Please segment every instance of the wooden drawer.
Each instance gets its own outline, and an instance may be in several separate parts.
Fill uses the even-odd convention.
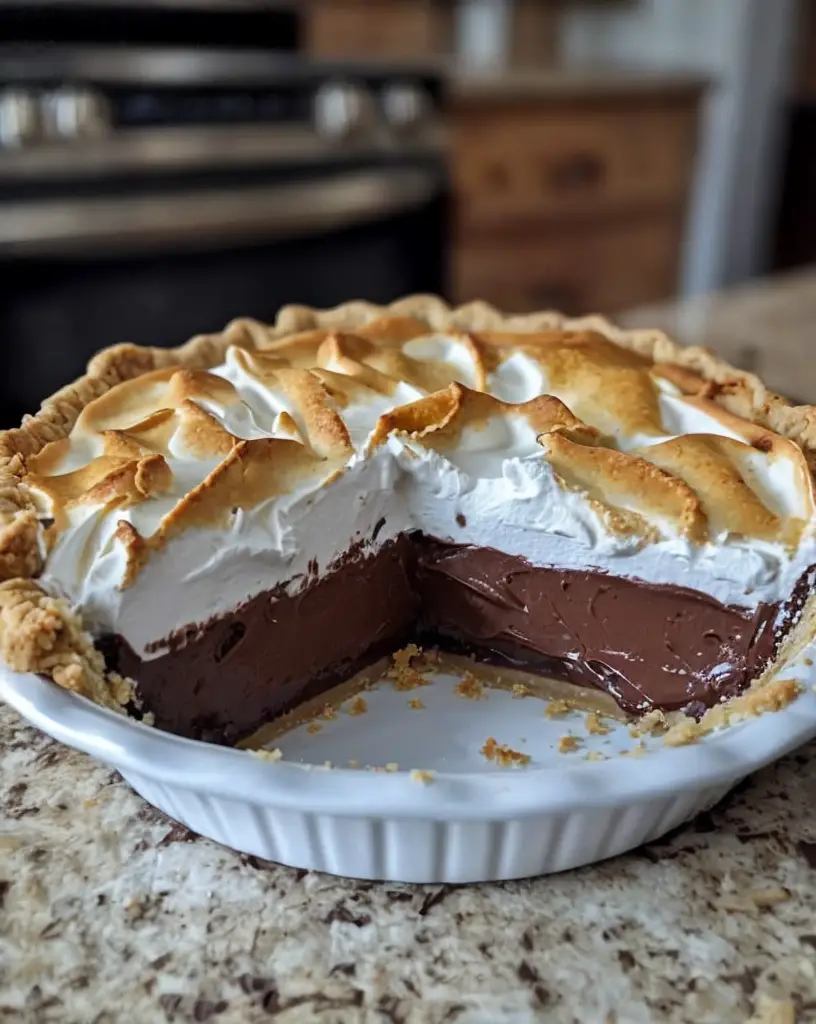
[[[454,169],[461,221],[465,224],[500,223],[535,215],[557,218],[590,217],[616,210],[656,207],[685,201],[695,154],[697,99],[683,98],[654,104],[643,100],[621,103],[523,104],[459,109],[454,118]]]
[[[678,213],[610,221],[606,223],[554,228],[543,224],[530,224],[522,230],[498,233],[493,237],[463,237],[454,257],[455,300],[459,303],[481,298],[509,312],[525,312],[551,308],[575,315],[597,312],[609,313],[643,303],[667,298],[675,292],[682,232],[682,215]]]
[[[385,4],[379,0],[312,0],[304,6],[304,18],[306,49],[311,55],[329,58],[386,57],[424,57],[449,50],[451,34],[451,12],[426,0],[389,0]]]

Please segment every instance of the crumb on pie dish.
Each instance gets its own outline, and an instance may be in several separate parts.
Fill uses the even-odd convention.
[[[680,745],[719,725],[781,706],[795,698],[799,684],[774,677],[815,633],[816,520],[812,473],[816,443],[816,409],[791,404],[700,348],[680,348],[659,332],[620,330],[598,316],[571,321],[551,312],[512,318],[478,302],[455,310],[433,297],[416,296],[383,308],[354,302],[326,312],[287,306],[273,327],[246,319],[171,351],[120,345],[94,356],[84,377],[47,400],[20,428],[0,433],[0,657],[13,671],[37,673],[102,705],[152,715],[158,728],[188,737],[232,745],[402,651],[388,672],[395,688],[411,691],[428,683],[413,661],[422,648],[491,672],[526,673],[510,686],[519,697],[538,676],[564,684],[553,707],[571,707],[570,692],[596,694],[602,715],[615,709]],[[480,695],[480,680],[470,675],[464,696]]]

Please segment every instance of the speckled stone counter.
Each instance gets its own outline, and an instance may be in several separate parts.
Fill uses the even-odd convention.
[[[798,401],[816,403],[816,361],[813,357],[814,327],[816,320],[816,266],[746,283],[736,288],[687,300],[639,308],[614,318],[624,326],[663,329],[683,344],[708,347],[737,367],[757,374],[771,388]]]
[[[0,1019],[38,1024],[119,1024],[123,1022],[304,1022],[414,1024],[524,1022],[728,1024],[750,1020],[779,1024],[816,1020],[816,743],[754,777],[718,808],[662,842],[601,865],[537,880],[466,887],[374,884],[291,870],[234,853],[177,826],[136,796],[115,772],[46,738],[0,706]]]

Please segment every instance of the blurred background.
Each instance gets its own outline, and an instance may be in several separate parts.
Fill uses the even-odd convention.
[[[413,291],[434,291],[457,303],[480,297],[512,312],[554,307],[572,314],[603,311],[628,324],[666,327],[684,341],[708,345],[796,400],[816,401],[816,365],[809,358],[816,299],[816,0],[263,0],[0,0],[0,426],[9,426],[81,370],[94,350],[122,340],[167,347],[246,315],[270,320],[283,302],[329,305],[354,297],[384,302]]]

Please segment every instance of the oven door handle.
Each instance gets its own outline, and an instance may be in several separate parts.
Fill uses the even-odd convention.
[[[187,193],[0,204],[0,256],[94,256],[104,253],[127,255],[154,251],[187,250],[214,244],[257,244],[315,236],[377,221],[421,206],[441,191],[441,173],[429,168],[392,168],[349,173],[318,182],[225,188]]]

